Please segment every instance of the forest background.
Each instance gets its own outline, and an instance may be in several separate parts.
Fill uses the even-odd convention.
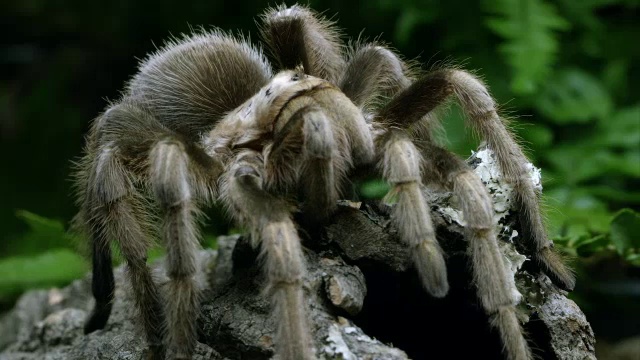
[[[578,275],[578,284],[572,296],[586,313],[598,337],[598,351],[604,354],[610,344],[640,335],[640,183],[640,21],[640,0],[474,0],[363,0],[359,1],[315,0],[308,4],[338,22],[346,37],[377,39],[389,43],[408,59],[418,59],[426,70],[446,62],[475,70],[484,78],[514,126],[534,163],[542,169],[549,230],[558,247],[571,256]],[[32,288],[61,286],[83,275],[89,268],[81,246],[84,241],[66,231],[75,211],[70,182],[71,161],[79,157],[89,122],[105,108],[108,100],[116,100],[126,80],[136,72],[137,62],[168,38],[200,25],[252,34],[251,41],[258,42],[256,18],[267,5],[264,1],[212,1],[119,0],[103,3],[74,0],[15,0],[0,3],[0,235],[0,312],[9,309],[21,293]],[[444,117],[448,147],[467,158],[479,144],[465,128],[459,109],[453,106]],[[215,246],[215,236],[232,230],[220,210],[211,210],[204,246]],[[386,184],[375,180],[362,186],[363,196],[378,197],[385,192]]]

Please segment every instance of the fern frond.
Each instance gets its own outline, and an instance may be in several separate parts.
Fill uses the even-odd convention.
[[[536,91],[540,83],[546,80],[550,74],[559,48],[558,31],[569,29],[569,23],[557,13],[555,6],[543,0],[486,0],[483,7],[491,14],[486,21],[486,26],[506,41],[499,47],[506,61],[513,70],[511,85],[513,91],[520,94],[530,94]]]

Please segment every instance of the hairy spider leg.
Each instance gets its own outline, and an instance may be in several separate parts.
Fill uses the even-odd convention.
[[[477,290],[478,296],[485,311],[490,318],[491,325],[497,329],[504,345],[505,353],[511,359],[532,359],[532,354],[523,335],[523,331],[517,317],[515,306],[520,299],[514,281],[507,273],[502,254],[498,246],[493,219],[494,209],[486,187],[465,162],[453,153],[430,142],[424,142],[419,145],[424,156],[424,173],[426,177],[452,191],[459,197],[465,221],[465,238],[470,242],[473,275]]]
[[[411,84],[410,77],[414,71],[411,65],[404,62],[390,49],[381,44],[373,43],[355,43],[349,48],[347,64],[338,84],[343,93],[355,104],[369,114],[374,112],[380,104]]]
[[[418,151],[405,133],[399,130],[389,130],[381,139],[395,135],[405,139],[407,143],[404,149],[396,151],[409,159],[415,158],[419,163],[415,168],[423,167],[421,177],[428,181],[433,179],[454,191],[461,199],[464,214],[468,221],[467,236],[471,243],[474,276],[478,289],[478,293],[485,310],[491,317],[491,322],[500,332],[507,355],[513,359],[531,359],[531,354],[516,316],[515,307],[516,300],[512,294],[515,286],[507,275],[498,246],[492,222],[493,209],[485,187],[481,182],[460,159],[446,150],[435,146],[429,137],[432,131],[425,131],[426,139],[421,139],[419,152],[425,154],[425,159],[413,154]],[[446,73],[436,71],[418,79],[395,96],[379,111],[373,122],[382,130],[390,128],[406,128],[423,120],[428,128],[436,125],[430,118],[430,113],[441,104],[454,92],[454,88],[447,79]],[[378,54],[378,65],[372,63],[369,75],[372,79],[364,83],[366,86],[345,86],[350,95],[364,103],[372,97],[379,96],[384,90],[382,84],[407,84],[407,78],[398,64],[400,60],[390,51],[381,51],[375,48],[365,48],[370,57]],[[360,76],[354,68],[354,74],[345,73],[344,85],[357,83],[349,76]],[[348,70],[352,63],[360,62],[366,65],[365,59],[355,57],[347,65]],[[373,87],[379,90],[368,92],[368,88]],[[391,152],[387,149],[384,156],[388,156]],[[393,80],[383,80],[388,76]]]
[[[415,124],[420,128],[420,120],[441,104],[445,103],[451,94],[455,94],[470,121],[472,127],[489,145],[495,152],[506,179],[514,185],[516,199],[521,209],[520,213],[525,239],[535,247],[534,257],[545,272],[561,287],[571,291],[575,284],[575,277],[571,270],[565,266],[561,258],[553,249],[553,243],[548,239],[540,210],[539,194],[536,193],[525,166],[529,162],[498,114],[496,104],[483,83],[478,79],[465,71],[454,69],[440,69],[419,78],[382,108],[378,113],[377,120],[381,122],[382,129],[394,126],[402,128],[407,128]],[[402,63],[392,51],[363,46],[361,56],[356,50],[347,65],[347,70],[340,84],[345,92],[357,105],[362,106],[372,99],[385,94],[381,84],[406,84],[408,77],[400,71]],[[432,129],[437,124],[426,121],[426,127]],[[378,52],[378,63],[366,61],[374,58]],[[366,73],[357,70],[359,68],[366,69]],[[403,86],[391,86],[392,90]],[[429,131],[421,136],[429,136]]]
[[[195,278],[197,267],[197,252],[199,248],[198,210],[194,203],[192,186],[190,179],[191,173],[189,169],[190,162],[183,145],[176,139],[166,138],[154,144],[149,155],[149,177],[154,196],[161,210],[162,235],[167,251],[167,274],[171,281],[167,284],[164,310],[166,319],[165,336],[170,358],[183,359],[190,359],[197,341],[196,324],[199,313],[199,288]]]
[[[422,163],[424,167],[423,178],[428,181],[435,181],[452,190],[460,199],[463,213],[466,221],[465,234],[470,243],[474,277],[479,297],[485,311],[490,317],[491,324],[498,329],[505,347],[505,352],[510,359],[526,360],[532,358],[531,352],[524,337],[522,329],[517,319],[515,305],[518,299],[514,295],[515,285],[506,272],[505,264],[500,253],[492,219],[494,211],[485,186],[463,161],[447,150],[436,146],[429,137],[430,131],[426,131],[420,144],[424,159]],[[448,97],[454,88],[449,83],[446,71],[435,71],[420,79],[393,98],[380,112],[388,122],[394,125],[407,127],[421,120]],[[431,121],[426,123],[427,127],[438,125]]]
[[[315,359],[306,313],[303,289],[303,280],[306,270],[299,237],[291,217],[294,207],[282,199],[274,196],[263,189],[264,173],[263,159],[259,152],[252,150],[241,150],[235,157],[221,180],[221,199],[237,221],[250,229],[253,243],[261,245],[261,258],[264,262],[263,268],[267,281],[266,289],[272,301],[273,313],[277,327],[275,342],[277,356],[283,360]]]
[[[545,272],[560,286],[568,290],[574,289],[575,277],[571,270],[565,266],[561,258],[553,249],[553,242],[548,239],[540,209],[540,202],[539,195],[535,190],[526,167],[528,160],[518,145],[498,114],[496,103],[489,93],[486,87],[479,79],[468,73],[460,70],[440,70],[446,80],[450,83],[462,107],[471,123],[471,127],[484,139],[495,153],[505,177],[514,187],[517,202],[520,208],[521,220],[524,236],[535,248],[534,257]]]
[[[297,184],[301,191],[305,213],[312,215],[314,223],[322,223],[336,208],[337,202],[345,184],[347,172],[355,164],[362,164],[370,162],[373,156],[373,143],[368,126],[358,109],[341,93],[336,88],[331,87],[311,92],[292,100],[277,120],[275,125],[273,145],[265,150],[265,164],[271,182],[287,184]]]
[[[153,232],[150,219],[145,215],[143,198],[134,187],[134,180],[132,174],[126,170],[120,157],[121,150],[115,141],[108,141],[96,146],[96,156],[91,160],[84,208],[83,212],[92,238],[95,258],[102,258],[101,263],[106,267],[105,262],[109,260],[109,240],[116,240],[127,265],[127,274],[131,282],[136,304],[141,317],[142,326],[155,359],[164,359],[165,349],[163,345],[161,333],[163,318],[158,288],[154,282],[150,270],[146,265],[147,253],[150,246],[150,237]],[[112,287],[110,279],[112,275],[106,277],[102,276],[103,272],[94,273],[93,288]],[[101,312],[94,311],[85,328],[86,333],[97,329],[95,315]],[[104,300],[104,293],[93,291],[96,298],[96,307],[100,307]],[[106,324],[108,313],[104,320],[100,319],[101,325]],[[102,116],[108,117],[111,113]]]
[[[216,197],[216,180],[223,169],[221,161],[208,156],[196,146],[189,146],[176,134],[162,125],[148,112],[132,101],[125,99],[122,103],[113,106],[95,123],[93,135],[98,143],[103,143],[93,162],[95,179],[88,179],[88,183],[95,187],[98,194],[112,194],[103,200],[87,198],[98,203],[92,207],[100,210],[102,202],[108,204],[111,213],[109,217],[102,219],[102,226],[111,229],[107,236],[116,240],[127,262],[135,298],[154,358],[163,359],[166,351],[169,358],[191,358],[197,339],[196,326],[199,302],[199,289],[195,278],[196,268],[196,254],[199,247],[197,198],[204,204],[210,204]],[[167,274],[169,278],[164,298],[164,307],[160,304],[159,293],[146,264],[147,251],[155,234],[154,224],[158,221],[142,214],[148,213],[150,207],[133,185],[141,179],[149,179],[142,186],[151,190],[155,205],[160,208],[162,229],[161,236],[167,250]],[[94,278],[94,284],[101,281]]]
[[[379,157],[379,165],[384,179],[393,187],[387,195],[387,199],[396,198],[397,202],[392,211],[392,218],[396,225],[401,239],[410,249],[414,264],[422,282],[423,287],[434,297],[444,297],[450,288],[447,279],[447,269],[442,250],[437,242],[428,204],[422,190],[421,171],[422,158],[418,150],[404,131],[396,129],[388,132],[376,140]]]
[[[265,166],[269,175],[269,183],[284,186],[298,185],[304,204],[304,213],[313,214],[313,221],[322,222],[334,211],[339,197],[339,185],[346,172],[346,161],[337,150],[335,131],[326,115],[312,98],[306,96],[297,98],[288,107],[286,116],[280,118],[285,120],[276,122],[273,146],[265,148]],[[285,193],[296,189],[282,189]]]
[[[325,18],[318,16],[315,12],[308,8],[296,5],[288,8],[284,4],[267,10],[262,16],[261,35],[281,69],[293,69],[302,64],[305,73],[320,78],[324,79],[336,84],[344,68],[345,64],[342,53],[344,46],[340,39],[339,33],[333,23]]]

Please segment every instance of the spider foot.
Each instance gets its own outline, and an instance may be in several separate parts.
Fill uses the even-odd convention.
[[[575,288],[575,275],[570,268],[565,265],[562,257],[550,247],[545,247],[537,253],[536,257],[538,263],[555,284],[564,290],[571,291]]]

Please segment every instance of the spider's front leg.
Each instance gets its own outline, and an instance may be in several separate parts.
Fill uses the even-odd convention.
[[[291,191],[290,187],[299,188],[304,204],[303,210],[315,224],[322,224],[335,209],[346,179],[346,172],[355,165],[366,164],[370,162],[373,156],[373,143],[368,126],[361,113],[344,95],[331,85],[291,100],[275,122],[273,145],[265,150],[265,164],[268,187],[281,192]]]
[[[379,163],[384,179],[393,186],[386,198],[396,198],[397,202],[393,210],[392,217],[397,226],[401,240],[409,246],[414,264],[424,287],[434,297],[444,297],[450,288],[447,279],[447,271],[442,250],[437,242],[428,204],[422,192],[421,171],[422,158],[418,150],[403,130],[390,130],[376,140],[376,148],[380,158]]]
[[[149,160],[149,177],[154,196],[161,210],[162,222],[162,235],[167,251],[166,264],[168,276],[170,280],[167,284],[164,309],[166,320],[165,338],[168,345],[168,359],[190,359],[196,346],[197,336],[196,324],[199,313],[199,298],[200,290],[195,278],[197,269],[197,252],[199,248],[198,210],[194,199],[197,192],[193,187],[194,171],[190,169],[193,165],[186,152],[185,145],[176,138],[167,137],[154,144],[151,150]]]
[[[304,212],[314,215],[314,221],[321,222],[325,220],[335,208],[339,195],[338,185],[345,174],[345,160],[336,150],[336,141],[340,141],[325,113],[321,110],[313,99],[306,97],[294,99],[291,105],[286,108],[276,125],[274,140],[273,144],[265,149],[265,173],[267,186],[281,193],[296,191],[296,186],[300,188],[304,203]]]
[[[277,354],[283,360],[315,359],[306,313],[302,283],[306,271],[300,241],[292,219],[293,207],[282,199],[274,196],[263,189],[264,171],[262,156],[258,152],[251,150],[242,150],[235,158],[222,178],[221,191],[221,198],[230,211],[239,222],[249,227],[254,245],[261,244],[261,256],[267,281],[267,290],[271,298],[278,331],[275,340]]]

